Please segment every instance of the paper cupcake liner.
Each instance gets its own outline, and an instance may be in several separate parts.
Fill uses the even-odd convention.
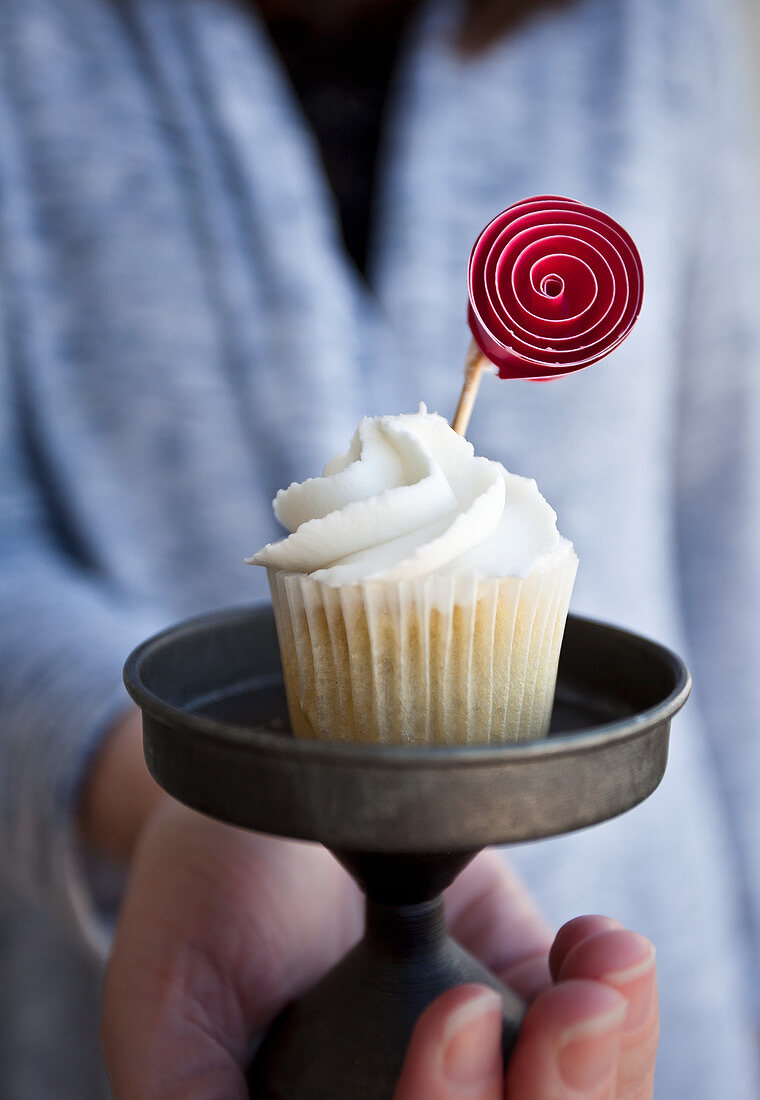
[[[568,555],[556,555],[523,578],[479,578],[469,575],[436,575],[416,580],[331,587],[303,575],[270,570],[269,574],[292,729],[296,736],[367,743],[452,744],[498,743],[544,737],[549,728],[561,642],[577,565],[575,554],[568,548]]]

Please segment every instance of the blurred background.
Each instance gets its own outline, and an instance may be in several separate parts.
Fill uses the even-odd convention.
[[[743,0],[753,37],[753,54],[755,61],[753,74],[754,78],[755,115],[758,123],[757,128],[758,139],[760,143],[760,5],[757,0]]]

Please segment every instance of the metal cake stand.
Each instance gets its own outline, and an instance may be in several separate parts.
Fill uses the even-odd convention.
[[[235,825],[272,834],[322,842],[352,874],[367,897],[365,938],[313,989],[281,1015],[260,1047],[249,1075],[252,1096],[282,1100],[390,1100],[411,1031],[420,1013],[440,992],[464,982],[480,981],[500,990],[504,1005],[503,1051],[508,1058],[524,1011],[519,999],[446,935],[441,893],[483,846],[549,837],[604,821],[640,803],[658,786],[666,766],[671,718],[685,703],[691,683],[683,661],[662,646],[622,630],[570,616],[563,645],[551,735],[545,740],[496,746],[417,748],[355,745],[294,739],[289,732],[277,638],[270,608],[228,610],[185,622],[143,643],[128,659],[124,675],[128,690],[143,712],[145,755],[152,775],[170,795],[200,812]]]

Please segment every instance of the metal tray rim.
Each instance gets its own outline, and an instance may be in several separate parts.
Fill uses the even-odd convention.
[[[556,735],[546,739],[497,745],[418,746],[354,744],[290,738],[261,728],[228,724],[195,714],[166,702],[147,688],[142,680],[140,669],[146,657],[169,638],[195,632],[206,626],[223,625],[265,610],[267,605],[263,603],[225,609],[188,618],[151,636],[133,650],[124,665],[124,683],[132,699],[151,717],[170,727],[180,726],[202,738],[260,754],[297,756],[338,765],[361,763],[365,766],[444,768],[525,762],[527,758],[558,757],[637,737],[659,722],[667,722],[684,704],[691,690],[691,677],[685,666],[672,650],[655,641],[617,626],[582,616],[570,615],[570,620],[613,632],[657,653],[673,669],[675,681],[672,691],[659,703],[635,715],[595,726],[588,730]]]

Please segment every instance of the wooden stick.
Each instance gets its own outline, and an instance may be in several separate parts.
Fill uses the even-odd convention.
[[[453,430],[462,436],[466,434],[479,386],[483,370],[493,368],[490,362],[484,355],[473,338],[469,346],[465,362],[464,382],[452,424]]]

